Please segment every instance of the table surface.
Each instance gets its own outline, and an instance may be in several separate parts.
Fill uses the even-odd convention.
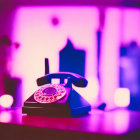
[[[88,115],[79,117],[72,118],[52,117],[33,116],[29,116],[25,114],[22,114],[22,112],[20,108],[13,110],[6,110],[0,111],[0,122],[1,128],[5,128],[4,126],[9,124],[11,126],[17,126],[19,130],[21,128],[18,126],[24,126],[27,130],[28,126],[30,128],[35,128],[43,130],[57,130],[60,132],[71,132],[89,134],[94,134],[110,136],[121,136],[126,135],[130,133],[136,132],[140,130],[140,112],[136,111],[132,111],[125,109],[117,109],[110,111],[103,111],[95,109],[92,109],[92,110]],[[9,132],[11,130],[7,130],[9,127],[8,125],[7,129],[5,129]]]

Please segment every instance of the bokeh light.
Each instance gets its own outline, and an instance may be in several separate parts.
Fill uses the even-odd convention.
[[[119,106],[120,107],[127,107],[130,103],[130,90],[127,88],[118,88],[118,90],[117,88],[115,92],[114,99],[115,105]]]
[[[6,95],[2,95],[0,98],[0,105],[5,108],[8,108],[12,106],[13,102],[13,97],[11,95],[5,94]]]

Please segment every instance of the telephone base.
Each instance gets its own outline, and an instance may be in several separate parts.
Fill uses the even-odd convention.
[[[88,114],[88,113],[91,109],[91,107],[89,103],[73,89],[71,89],[71,90],[67,96],[60,102],[57,102],[49,104],[42,104],[38,103],[33,99],[33,95],[27,99],[24,103],[24,106],[22,108],[22,113],[29,115],[36,116],[44,116],[61,117],[68,117],[79,116],[83,115]]]

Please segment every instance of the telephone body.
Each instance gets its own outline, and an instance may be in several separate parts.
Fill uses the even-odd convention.
[[[69,72],[57,72],[59,73],[55,73],[47,74],[44,76],[37,79],[37,85],[40,86],[41,86],[38,90],[34,92],[35,93],[24,102],[24,106],[22,108],[22,112],[28,114],[28,115],[43,116],[50,116],[63,117],[67,117],[83,115],[88,114],[88,113],[91,109],[91,107],[89,103],[72,88],[72,84],[78,87],[86,87],[88,83],[88,81],[83,77],[77,74]],[[58,84],[52,84],[52,79],[60,79],[60,83]],[[64,82],[67,81],[66,83]]]

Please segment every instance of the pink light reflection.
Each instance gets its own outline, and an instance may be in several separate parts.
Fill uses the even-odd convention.
[[[116,132],[121,134],[122,133],[128,132],[126,131],[128,130],[130,126],[129,127],[130,119],[130,113],[129,115],[130,112],[126,110],[119,110],[115,112],[114,117],[114,128]]]
[[[88,131],[95,132],[101,132],[105,134],[123,134],[127,132],[130,128],[131,127],[130,124],[130,116],[129,111],[124,109],[120,110],[121,109],[110,111],[106,111],[96,110],[96,109],[89,112],[92,114],[90,118],[88,118],[89,120],[87,122],[89,121],[89,124],[86,126]]]
[[[1,113],[0,111],[0,122],[5,122],[6,123],[10,122],[12,117],[10,112],[6,111],[2,111]]]

